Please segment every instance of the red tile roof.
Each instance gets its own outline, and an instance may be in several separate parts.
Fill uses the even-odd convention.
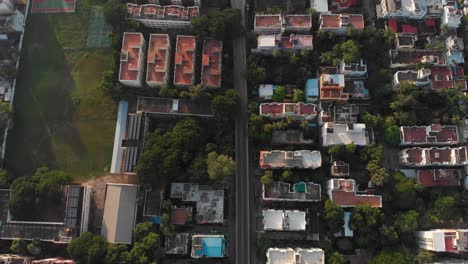
[[[467,151],[465,146],[461,147],[452,148],[448,147],[440,148],[435,147],[427,148],[418,148],[420,147],[405,149],[400,153],[400,157],[403,164],[408,165],[431,166],[429,165],[450,166],[459,166],[467,164]]]
[[[330,29],[343,27],[347,27],[349,26],[356,29],[363,29],[364,27],[364,22],[363,15],[357,14],[321,14],[320,17],[321,24],[320,27],[326,29]]]
[[[329,10],[342,10],[350,8],[359,6],[360,2],[359,0],[332,0],[331,3],[330,7],[329,5]]]
[[[209,40],[205,41],[203,50],[202,61],[202,73],[201,82],[203,86],[208,87],[217,88],[221,87],[221,75],[222,59],[221,61],[222,55],[222,42],[214,39]]]
[[[171,51],[169,50],[170,44],[169,35],[165,34],[151,34],[150,36],[148,53],[147,60],[147,75],[146,79],[149,84],[153,82],[158,83],[165,83],[167,76],[167,70],[168,64],[167,57]]]
[[[286,27],[296,27],[309,28],[309,30],[312,26],[312,16],[310,15],[284,15],[284,19],[286,24]]]
[[[442,145],[450,145],[458,143],[458,130],[456,126],[443,126],[439,124],[434,124],[430,126],[419,126],[409,127],[405,126],[400,128],[401,136],[401,144],[406,145],[421,145],[425,144],[429,145],[433,145],[437,144]]]
[[[140,62],[140,56],[142,51],[144,40],[142,34],[140,33],[125,32],[123,37],[122,50],[121,60],[120,67],[119,80],[126,80],[130,81],[137,80],[139,73],[141,69],[139,68]]]
[[[255,18],[255,26],[258,27],[281,27],[281,15],[277,14],[279,15],[256,15]]]
[[[317,115],[316,108],[316,104],[294,103],[264,103],[260,105],[260,115],[267,116],[273,118],[282,118],[286,117],[290,115],[299,116],[307,118],[310,117],[314,117]]]
[[[178,35],[177,37],[174,64],[175,62],[174,79],[174,85],[183,85],[185,86],[192,85],[194,81],[195,52],[196,44],[195,37],[193,36]]]
[[[450,169],[436,169],[432,170],[418,170],[416,179],[418,183],[424,187],[445,186],[460,186],[460,173],[458,170]]]
[[[129,18],[140,19],[152,19],[159,20],[157,19],[170,20],[185,21],[189,21],[194,18],[199,16],[199,10],[198,6],[187,7],[174,5],[167,6],[163,6],[152,4],[139,5],[128,3],[127,6],[127,13]]]
[[[364,195],[356,194],[356,190],[355,181],[351,179],[331,179],[328,183],[328,192],[331,200],[336,204],[343,207],[353,207],[360,204],[368,204],[374,207],[382,207],[382,197],[377,195]]]
[[[191,208],[180,208],[174,207],[172,210],[172,215],[171,220],[172,224],[177,225],[184,225],[188,222],[190,222],[190,218],[192,217],[192,213],[190,209]]]

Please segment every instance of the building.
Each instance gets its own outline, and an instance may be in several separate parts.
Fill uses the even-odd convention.
[[[307,223],[306,218],[306,214],[304,211],[292,210],[274,210],[268,209],[270,210],[263,210],[263,222],[265,231],[305,231]]]
[[[354,104],[340,104],[330,105],[327,107],[321,104],[319,106],[323,109],[319,113],[318,122],[320,126],[324,125],[325,123],[330,122],[341,124],[353,124],[357,123],[360,111],[358,106]]]
[[[3,264],[30,264],[32,260],[32,258],[27,256],[23,256],[10,254],[0,254],[0,263]]]
[[[350,168],[349,163],[345,163],[344,161],[334,161],[332,165],[330,170],[331,176],[338,177],[345,177],[350,175]]]
[[[344,75],[347,78],[359,79],[363,79],[367,78],[367,65],[362,59],[358,62],[353,62],[347,63],[343,60],[340,61],[339,69],[339,73]]]
[[[389,18],[412,19],[416,20],[418,19],[422,19],[427,15],[431,16],[440,17],[442,5],[442,1],[409,0],[404,1],[392,0],[381,0],[380,5],[377,6],[377,11],[378,17]]]
[[[446,147],[436,148],[438,147],[422,148],[418,147],[405,149],[400,152],[399,157],[401,165],[412,167],[440,166],[446,167],[455,166],[462,166],[468,164],[467,150],[465,145],[461,147],[453,147],[455,148]]]
[[[320,23],[320,27],[319,30],[328,31],[333,32],[338,35],[345,35],[348,29],[356,29],[360,30],[364,29],[364,22],[363,15],[359,14],[321,14],[319,19]]]
[[[284,131],[282,130],[274,130],[271,137],[271,144],[272,146],[293,145],[311,145],[315,142],[314,141],[311,137],[305,137],[305,133],[303,131],[294,129],[289,129]]]
[[[176,207],[178,206],[173,206],[171,214],[171,223],[175,225],[184,225],[188,223],[192,222],[193,214],[193,208],[190,206],[184,206]]]
[[[201,83],[202,87],[215,88],[221,88],[222,70],[222,42],[214,39],[206,40],[204,42],[202,58]]]
[[[428,170],[417,170],[416,179],[417,183],[424,187],[453,187],[460,186],[460,180],[462,179],[462,175],[460,170],[452,169],[432,169]]]
[[[447,64],[454,65],[459,64],[463,64],[464,62],[464,46],[463,39],[455,36],[448,36],[445,41]]]
[[[185,7],[177,5],[165,6],[161,6],[153,4],[137,5],[138,4],[127,3],[127,19],[138,21],[147,27],[165,29],[163,30],[172,29],[188,29],[190,25],[191,20],[199,16],[199,6]]]
[[[347,101],[350,95],[344,92],[345,84],[345,79],[343,74],[325,74],[325,73],[320,76],[320,101]]]
[[[165,239],[165,254],[174,255],[184,255],[188,253],[188,251],[189,233],[175,233]]]
[[[347,94],[348,94],[350,99],[357,100],[365,100],[369,99],[370,95],[369,96],[369,91],[366,87],[364,81],[355,81],[351,80],[345,82],[345,90]]]
[[[416,231],[416,240],[420,248],[423,249],[436,252],[442,252],[459,254],[468,251],[468,229],[433,229],[435,230],[421,231]]]
[[[430,145],[433,146],[451,145],[455,145],[459,143],[458,129],[457,126],[445,125],[438,124],[434,124],[429,126],[412,126],[414,127],[404,126],[400,127],[400,145],[405,146]]]
[[[414,48],[415,46],[415,44],[418,39],[417,35],[413,34],[401,33],[397,33],[396,36],[395,42],[397,49],[405,49]]]
[[[358,7],[359,7],[360,3],[360,1],[358,0],[332,0],[330,5],[329,8],[332,11],[339,11],[351,8]]]
[[[369,144],[369,138],[368,133],[366,130],[366,125],[362,123],[347,124],[343,124],[327,122],[321,127],[321,138],[323,147],[328,147],[334,145],[345,144],[349,144],[353,143],[358,146],[363,146]]]
[[[293,118],[311,120],[315,118],[317,114],[316,109],[316,105],[308,103],[262,103],[260,106],[260,115],[273,119],[279,119],[291,117]]]
[[[308,79],[305,86],[305,99],[307,103],[315,103],[318,101],[319,95],[319,84],[318,79]]]
[[[389,51],[390,53],[390,68],[402,68],[407,67],[414,64],[423,63],[432,65],[437,66],[442,66],[446,65],[446,56],[444,51],[438,50],[432,50],[410,49],[393,49]]]
[[[7,240],[16,240],[20,239],[27,240],[38,240],[46,242],[50,242],[60,244],[70,243],[73,238],[80,236],[81,233],[88,231],[88,225],[91,196],[91,186],[68,185],[63,187],[65,195],[65,209],[63,222],[14,221],[10,215],[8,206],[11,193],[10,189],[4,189],[0,190],[0,213],[0,239]]]
[[[311,248],[307,249],[299,248],[294,249],[290,248],[269,248],[266,253],[267,257],[266,264],[301,264],[305,263],[310,264],[325,264],[325,255],[323,250],[319,248]]]
[[[260,151],[260,167],[263,169],[280,169],[287,168],[310,169],[315,169],[321,166],[321,156],[320,151],[303,150],[291,151],[273,150],[271,151]]]
[[[281,34],[286,31],[289,32],[309,32],[312,28],[312,15],[292,15],[270,14],[256,14],[254,22],[254,32],[258,34]]]
[[[146,81],[149,87],[155,87],[167,85],[169,78],[170,60],[171,48],[170,39],[168,34],[150,34],[149,46],[147,58],[147,66]]]
[[[329,11],[328,8],[328,1],[324,0],[310,0],[310,7],[317,11],[318,12],[323,13],[327,13]]]
[[[192,239],[192,243],[191,258],[221,258],[225,257],[227,252],[226,250],[227,246],[227,242],[224,235],[193,235]]]
[[[65,259],[58,257],[55,258],[52,258],[37,260],[32,261],[31,264],[72,264],[77,263],[70,259]]]
[[[443,7],[443,14],[441,20],[442,25],[446,25],[449,30],[455,30],[460,26],[463,15],[462,11],[455,6],[448,6],[448,5]]]
[[[252,52],[259,53],[267,55],[273,55],[275,50],[288,50],[297,53],[303,50],[313,50],[313,35],[302,35],[290,34],[289,36],[273,35],[259,35],[257,39],[257,48],[252,50]]]
[[[397,71],[394,75],[393,80],[394,87],[406,82],[413,84],[417,86],[427,86],[434,90],[438,90],[456,88],[462,90],[467,90],[466,81],[462,78],[463,74],[463,67],[452,65],[454,66],[438,67],[433,67],[430,69],[421,69],[416,71],[410,70]]]
[[[178,35],[177,37],[175,55],[174,64],[175,62],[174,71],[174,85],[181,87],[187,87],[194,84],[194,76],[196,43],[195,37],[193,36]]]
[[[190,202],[195,204],[196,208],[196,222],[200,224],[222,224],[224,221],[224,190],[213,186],[202,185],[190,183],[171,183],[170,198],[173,199],[178,199],[184,202]]]
[[[133,230],[135,225],[137,210],[137,196],[139,187],[138,185],[124,184],[114,184],[108,183],[106,187],[105,201],[102,224],[101,234],[109,243],[132,244]]]
[[[263,184],[263,190],[262,194],[265,201],[279,201],[308,202],[321,201],[321,185],[311,182],[301,182],[293,184],[291,190],[291,184],[282,182],[274,182],[267,185]]]
[[[25,24],[25,15],[18,10],[15,10],[14,12],[8,15],[0,16],[0,33],[6,34],[4,33],[19,32],[23,32]]]
[[[336,204],[342,207],[354,207],[360,204],[368,204],[373,207],[382,207],[382,197],[378,195],[362,194],[357,194],[356,182],[352,179],[331,179],[327,181],[327,193],[330,199]]]
[[[201,1],[199,0],[158,0],[148,0],[149,3],[159,5],[174,5],[187,6],[191,6],[195,5],[199,7],[201,6]]]
[[[120,58],[120,63],[119,80],[122,84],[133,87],[141,87],[142,83],[144,67],[144,50],[146,49],[146,45],[145,40],[142,33],[132,32],[125,32],[123,36],[122,47]]]
[[[11,100],[12,94],[12,90],[13,90],[11,82],[8,81],[0,78],[0,99],[6,102],[10,102]]]
[[[13,12],[15,8],[14,3],[14,1],[10,0],[1,0],[0,3],[0,15],[2,15],[9,14]]]
[[[258,94],[260,99],[271,100],[273,96],[274,92],[274,90],[278,87],[277,85],[269,84],[260,84],[258,90]]]
[[[212,109],[210,104],[201,104],[193,102],[189,100],[179,99],[162,98],[152,97],[146,97],[138,96],[137,101],[136,114],[140,115],[161,116],[177,116],[181,117],[186,116],[194,116],[206,118],[210,118],[214,116]]]

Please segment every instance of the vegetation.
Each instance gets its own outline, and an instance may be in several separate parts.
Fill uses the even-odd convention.
[[[342,228],[344,224],[344,211],[342,207],[337,205],[332,201],[330,200],[326,200],[324,208],[323,218],[323,222],[327,225],[329,232],[333,234],[340,231]]]
[[[208,154],[207,159],[207,172],[209,176],[213,181],[218,182],[225,183],[225,184],[229,183],[233,175],[234,175],[236,163],[232,158],[226,155],[221,154],[217,154],[217,153],[213,151]]]
[[[1,103],[0,101],[0,130],[2,130],[6,128],[10,128],[11,126],[10,122],[12,121],[13,116],[13,112],[11,107],[9,103],[7,102],[2,101]]]
[[[221,11],[210,11],[207,15],[203,15],[193,19],[190,26],[190,32],[198,38],[205,37],[213,37],[219,40],[232,40],[240,36],[243,31],[241,11],[237,9],[225,9]]]
[[[330,52],[325,52],[320,56],[322,63],[331,64],[329,65],[339,66],[341,60],[345,60],[345,63],[358,62],[361,58],[360,52],[359,48],[357,44],[354,40],[348,40],[334,46]]]

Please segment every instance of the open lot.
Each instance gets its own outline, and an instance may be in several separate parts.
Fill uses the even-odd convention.
[[[34,13],[53,13],[70,12],[74,12],[75,10],[75,0],[33,0],[32,5],[31,12]]]
[[[89,15],[89,3],[85,0],[78,3],[77,12],[66,14],[31,14],[28,18],[17,83],[14,107],[14,126],[8,136],[5,166],[16,175],[31,175],[37,167],[46,166],[59,169],[71,174],[77,182],[104,175],[110,165],[115,124],[116,102],[103,96],[98,87],[102,74],[109,66],[111,59],[110,50],[85,49]]]

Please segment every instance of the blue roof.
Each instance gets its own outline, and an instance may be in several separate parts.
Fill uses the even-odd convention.
[[[454,62],[458,64],[459,63],[464,63],[464,59],[463,54],[461,51],[453,51],[451,55],[448,56],[448,63],[450,63]]]
[[[306,96],[318,96],[319,92],[318,79],[308,79],[306,83],[306,92],[305,90]]]
[[[203,252],[202,254],[207,257],[223,257],[225,249],[224,238],[218,237],[207,237],[203,238],[203,244],[202,249],[203,247]]]

